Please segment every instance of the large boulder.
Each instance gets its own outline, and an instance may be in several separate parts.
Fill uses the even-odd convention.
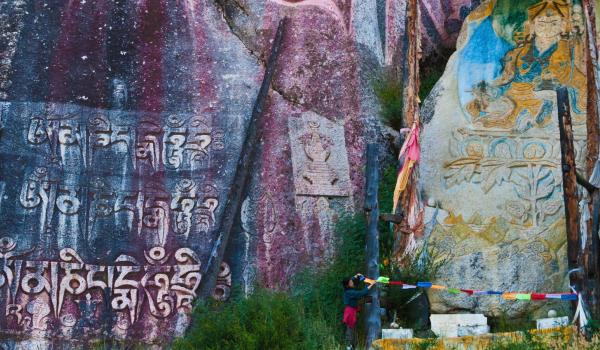
[[[422,137],[423,156],[420,171],[420,182],[431,206],[426,209],[426,217],[433,229],[428,238],[449,261],[442,269],[438,282],[458,288],[523,292],[568,292],[565,221],[564,217],[556,95],[554,89],[560,85],[568,87],[570,99],[578,164],[585,165],[586,77],[582,51],[583,39],[580,6],[569,2],[529,0],[516,2],[508,0],[490,0],[484,2],[469,15],[462,28],[456,51],[452,56],[441,79],[424,105],[425,128]],[[505,313],[515,317],[549,304],[506,301],[494,296],[473,297],[434,291],[430,295],[433,313],[465,310],[495,315]]]

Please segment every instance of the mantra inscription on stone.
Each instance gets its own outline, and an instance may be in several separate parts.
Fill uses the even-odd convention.
[[[79,306],[80,315],[85,315],[85,307],[97,303],[110,306],[111,312],[124,312],[127,318],[123,319],[120,326],[134,324],[145,310],[155,318],[166,318],[178,312],[190,312],[201,279],[200,262],[196,254],[190,248],[179,248],[172,254],[168,254],[163,247],[156,247],[144,252],[145,261],[141,262],[133,256],[122,254],[110,265],[87,264],[72,248],[65,248],[60,251],[59,261],[34,261],[17,259],[29,253],[15,251],[16,244],[9,237],[0,239],[0,292],[4,296],[8,326],[12,325],[18,329],[27,329],[27,327],[47,327],[47,324],[25,323],[23,311],[27,310],[34,319],[37,315],[33,310],[47,309],[43,317],[49,316],[62,321],[74,317],[73,310],[66,311],[64,307],[66,301]],[[95,291],[94,295],[108,300],[91,300],[91,293]]]
[[[181,179],[172,190],[166,190],[162,184],[150,181],[141,191],[117,191],[111,187],[110,182],[98,177],[93,179],[88,186],[65,184],[56,179],[49,179],[47,168],[39,166],[23,180],[19,196],[19,204],[29,212],[35,212],[41,224],[40,232],[45,232],[52,228],[53,218],[57,216],[72,216],[80,214],[88,219],[87,232],[93,233],[95,224],[100,220],[124,213],[131,217],[135,223],[130,229],[137,235],[149,235],[151,240],[164,247],[170,232],[187,238],[193,226],[197,231],[207,233],[215,224],[215,211],[219,205],[218,191],[214,185],[207,182],[199,184],[190,179]],[[83,205],[84,199],[88,199],[89,205]]]
[[[0,265],[0,332],[38,335],[43,338],[91,339],[101,334],[150,342],[165,340],[184,331],[191,319],[191,308],[218,234],[215,230],[233,174],[227,170],[234,166],[240,150],[240,137],[244,132],[242,124],[232,124],[220,113],[160,113],[99,109],[69,104],[21,102],[0,102],[0,238]],[[231,268],[223,262],[212,297],[219,300],[227,300],[231,293]]]
[[[95,166],[115,166],[106,160],[115,160],[115,155],[120,155],[118,163],[125,163],[129,169],[147,173],[153,173],[161,171],[196,170],[209,169],[211,161],[211,151],[221,151],[225,149],[225,130],[212,127],[211,118],[201,115],[141,113],[77,108],[72,105],[49,104],[27,104],[17,105],[7,117],[3,117],[3,122],[8,124],[6,128],[13,131],[21,130],[21,135],[8,145],[4,144],[2,148],[13,148],[18,153],[23,150],[29,150],[48,157],[49,163],[64,167],[97,170]]]

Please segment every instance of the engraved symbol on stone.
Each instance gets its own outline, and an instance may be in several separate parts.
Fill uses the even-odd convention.
[[[7,318],[10,316],[15,318],[16,324],[20,326],[21,325],[23,320],[23,316],[22,314],[23,308],[21,305],[17,304],[8,304],[6,310],[6,314]]]
[[[60,186],[59,191],[61,194],[57,196],[56,203],[57,207],[61,213],[68,215],[73,215],[77,213],[79,209],[81,203],[77,197],[77,189],[70,186]]]
[[[13,251],[16,247],[16,243],[11,237],[4,237],[0,239],[0,287],[7,286],[5,301],[8,304],[16,302],[17,293],[19,290],[19,284],[21,276],[21,272],[23,264],[23,260],[15,260],[16,257],[22,256],[28,254],[35,249],[34,247],[25,251]]]
[[[138,168],[143,164],[151,167],[153,171],[158,171],[159,169],[161,154],[161,148],[160,135],[162,132],[161,126],[152,122],[145,121],[140,123],[138,140],[136,144],[136,160],[134,163],[134,167]]]
[[[215,289],[212,294],[213,298],[220,301],[225,301],[229,299],[231,291],[231,270],[229,266],[226,262],[222,262],[220,267],[220,271],[217,278],[217,283]]]
[[[187,238],[189,235],[192,224],[192,212],[196,204],[196,195],[197,187],[193,180],[187,179],[182,179],[176,186],[176,192],[171,201],[171,209],[175,214],[174,233],[183,235]]]
[[[151,234],[155,236],[159,245],[163,246],[166,242],[169,230],[170,194],[161,189],[160,185],[151,183],[146,186],[147,190],[145,195],[144,202],[142,222],[144,227],[150,229]],[[139,232],[141,234],[141,227]]]
[[[197,223],[199,232],[208,233],[215,223],[215,212],[219,205],[218,195],[218,191],[215,186],[209,183],[205,183],[202,187],[202,191],[201,192],[202,198],[198,200],[197,209],[194,210],[198,217],[198,223]]]
[[[28,303],[26,309],[28,313],[32,315],[30,321],[29,328],[33,330],[46,330],[48,327],[48,322],[49,320],[47,316],[50,314],[50,307],[44,302],[39,299],[35,299]]]
[[[191,311],[193,301],[196,296],[196,291],[200,283],[202,276],[200,272],[200,261],[196,253],[192,250],[188,248],[180,248],[175,253],[175,260],[179,263],[173,267],[174,274],[170,281],[171,289],[175,291],[176,299],[176,307],[178,310]]]
[[[36,208],[43,200],[47,203],[48,199],[46,193],[43,188],[43,182],[45,178],[47,173],[47,169],[43,167],[38,167],[34,171],[23,184],[21,189],[20,198],[20,202],[23,207],[29,209]]]
[[[184,146],[187,140],[187,128],[184,127],[184,121],[178,117],[173,115],[168,117],[167,124],[167,129],[165,130],[163,142],[164,145],[163,150],[163,162],[166,168],[176,169],[180,168],[183,163]]]
[[[46,131],[46,121],[39,117],[33,117],[30,121],[30,125],[29,127],[27,139],[30,143],[35,144],[41,144],[45,142],[48,138]]]
[[[89,122],[88,133],[89,152],[88,159],[90,163],[93,161],[95,152],[99,149],[111,147],[118,148],[124,145],[127,152],[131,157],[132,136],[133,132],[129,127],[116,125],[112,124],[107,115],[100,113],[95,114]],[[133,164],[135,165],[135,158]],[[90,167],[92,164],[88,164]]]
[[[189,121],[190,131],[190,135],[188,143],[184,146],[189,155],[190,166],[204,168],[209,166],[209,153],[208,148],[213,142],[211,134],[211,129],[208,125],[205,120],[200,117],[194,117]]]
[[[77,322],[76,316],[70,313],[69,313],[64,315],[63,314],[60,318],[60,321],[63,326],[68,327],[74,327]]]

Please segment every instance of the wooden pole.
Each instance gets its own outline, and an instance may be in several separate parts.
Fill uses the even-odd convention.
[[[596,163],[598,159],[598,138],[600,134],[599,125],[598,98],[598,76],[597,72],[598,54],[596,39],[595,10],[594,1],[583,0],[582,4],[585,18],[587,39],[586,61],[587,93],[586,127],[587,131],[587,157],[586,161],[587,173],[587,178],[591,178]],[[586,187],[591,197],[590,210],[592,214],[592,223],[587,231],[580,234],[586,234],[589,242],[584,251],[583,262],[585,267],[584,294],[585,301],[590,307],[592,319],[600,319],[600,283],[598,271],[600,262],[598,255],[600,247],[600,240],[598,234],[600,207],[600,193],[598,189]]]
[[[287,21],[285,16],[279,23],[269,58],[266,65],[264,77],[253,109],[246,136],[242,147],[233,182],[228,194],[223,214],[218,226],[219,235],[214,246],[207,264],[203,272],[200,296],[205,299],[210,297],[215,286],[217,277],[230,234],[236,217],[239,215],[243,196],[250,178],[252,166],[255,162],[256,155],[259,144],[261,127],[259,119],[263,112],[264,104],[268,94],[276,66]]]
[[[569,270],[576,269],[579,265],[578,259],[580,250],[579,227],[578,200],[577,195],[577,178],[575,160],[574,143],[570,111],[569,97],[567,88],[565,86],[557,88],[558,120],[560,136],[561,156],[563,187],[563,192],[565,212],[567,237],[568,261],[568,266]],[[581,281],[577,274],[570,274],[571,285],[575,287],[577,291],[581,291]]]
[[[364,207],[367,217],[366,251],[367,267],[367,276],[372,279],[377,279],[379,276],[379,237],[378,227],[379,217],[378,196],[379,178],[378,144],[368,144],[367,149],[366,184],[366,195]],[[369,348],[374,340],[378,339],[381,331],[381,312],[379,296],[379,288],[376,286],[370,289],[371,302],[366,309],[367,348]]]
[[[403,95],[403,113],[406,126],[410,127],[414,121],[419,122],[419,93],[420,85],[419,74],[420,46],[419,11],[418,0],[408,0],[407,7],[407,13],[408,17],[406,34],[408,44],[406,58],[407,74],[405,74],[405,83]]]

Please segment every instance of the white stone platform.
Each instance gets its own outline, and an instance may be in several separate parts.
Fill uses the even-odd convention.
[[[482,314],[434,314],[430,316],[431,326],[431,330],[439,337],[456,337],[470,335],[480,335],[489,333],[490,328],[487,323],[487,318]]]
[[[568,316],[563,316],[565,317],[561,317],[545,318],[536,320],[536,327],[538,330],[545,329],[560,327],[568,326],[569,322],[569,320]]]
[[[408,339],[413,338],[413,330],[411,329],[397,328],[399,329],[382,329],[382,339]]]

